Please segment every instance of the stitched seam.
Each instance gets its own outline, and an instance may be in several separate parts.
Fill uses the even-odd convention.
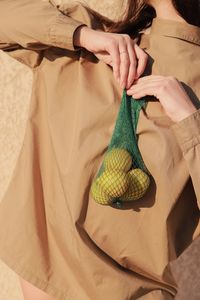
[[[183,143],[182,146],[184,154],[185,154],[193,148],[200,144],[200,135],[197,136]]]

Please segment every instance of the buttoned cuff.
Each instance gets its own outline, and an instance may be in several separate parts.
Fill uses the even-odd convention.
[[[184,153],[185,153],[197,145],[200,144],[200,109],[198,109],[198,110],[188,117],[175,124],[171,125],[180,146],[183,152]]]
[[[67,16],[60,12],[56,15],[56,18],[55,23],[50,26],[48,36],[49,44],[53,45],[53,46],[66,49],[75,51],[80,49],[79,48],[75,48],[73,42],[73,38],[75,30],[80,26],[85,25],[84,23],[74,20],[71,17],[69,23],[69,19]]]

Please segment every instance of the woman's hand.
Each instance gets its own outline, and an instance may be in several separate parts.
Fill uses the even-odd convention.
[[[139,99],[148,95],[154,96],[159,100],[163,107],[166,113],[174,122],[178,122],[187,117],[193,113],[197,110],[186,93],[182,85],[176,78],[172,77],[158,76],[153,75],[149,76],[146,76],[137,80],[131,88],[127,90],[127,94],[132,96],[135,99]]]
[[[83,47],[94,54],[97,58],[103,61],[108,65],[112,66],[115,78],[119,82],[122,89],[126,88],[130,88],[133,83],[135,79],[137,79],[141,76],[145,69],[148,57],[146,53],[126,34],[120,34],[97,31],[87,27],[88,26],[81,26],[75,31],[74,38],[74,45]]]

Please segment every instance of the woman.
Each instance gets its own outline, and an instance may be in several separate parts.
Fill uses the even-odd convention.
[[[35,82],[39,91],[33,95],[24,143],[9,187],[1,205],[0,217],[1,227],[5,226],[5,233],[1,232],[0,241],[5,244],[0,249],[1,258],[20,275],[36,286],[58,299],[147,299],[173,299],[176,292],[176,286],[168,267],[169,262],[177,257],[199,233],[198,229],[199,213],[197,205],[198,195],[198,155],[199,112],[186,95],[176,80],[172,79],[166,81],[163,77],[147,77],[138,81],[134,85],[126,80],[132,77],[121,65],[119,73],[115,64],[115,76],[124,76],[126,83],[121,78],[121,83],[136,99],[147,94],[155,95],[160,101],[149,101],[145,112],[141,112],[138,128],[139,145],[143,158],[155,181],[144,199],[130,204],[123,211],[98,205],[88,196],[90,184],[100,165],[114,126],[120,98],[120,90],[112,78],[111,70],[102,63],[95,61],[93,56],[83,50],[80,55],[57,49],[47,49],[41,46],[33,51],[19,49],[10,54],[19,59],[22,52],[24,62],[35,66]],[[191,97],[195,101],[194,92],[198,98],[198,68],[194,68],[187,72],[182,68],[185,63],[188,68],[195,56],[195,66],[199,65],[199,28],[187,24],[184,19],[188,20],[185,8],[180,17],[169,1],[152,1],[158,17],[173,21],[154,20],[149,38],[142,36],[141,43],[151,57],[147,72],[162,76],[174,75],[192,88]],[[80,27],[74,36],[75,46],[87,48],[84,42],[102,36],[102,32],[96,32],[85,27]],[[148,17],[137,22],[134,17],[133,28],[142,29],[149,25],[154,16],[150,7],[146,6],[140,11]],[[130,63],[128,41],[124,50],[117,47],[118,55]],[[79,20],[80,12],[62,10],[74,19]],[[169,43],[174,52],[165,53],[165,61],[161,54]],[[88,50],[100,56],[102,51],[92,48],[88,41]],[[19,198],[15,211],[11,210],[14,196]],[[87,12],[81,8],[83,23],[87,23]],[[11,220],[7,223],[2,214],[8,215],[8,210]],[[15,224],[15,237],[11,236],[12,229]],[[180,104],[174,102],[174,91]],[[22,184],[22,178],[25,173],[26,185]],[[136,2],[130,0],[130,8]],[[189,179],[190,174],[193,179],[193,185]],[[30,247],[26,244],[30,236]],[[131,29],[128,22],[127,33]],[[73,81],[74,77],[78,81],[78,85]],[[10,248],[15,241],[15,249]],[[16,240],[17,233],[21,239]],[[163,89],[156,90],[161,85]]]
[[[70,234],[74,240],[76,239],[79,244],[78,248],[85,247],[82,250],[89,259],[94,259],[94,265],[99,264],[99,267],[109,271],[109,272],[117,274],[119,271],[112,271],[112,266],[107,266],[107,262],[102,262],[102,259],[96,258],[96,254],[92,253],[88,245],[84,246],[82,239],[83,234],[75,234],[71,232],[73,226],[75,231],[75,220],[70,219],[70,214],[75,214],[79,215],[82,209],[86,209],[81,205],[77,205],[74,212],[71,212],[71,209],[67,212],[65,196],[60,188],[57,189],[56,182],[60,184],[61,182],[58,174],[58,168],[55,163],[55,156],[52,151],[52,147],[50,144],[50,134],[47,126],[48,126],[46,114],[48,110],[44,101],[44,99],[48,99],[48,107],[51,101],[50,98],[54,101],[58,99],[60,108],[62,106],[61,102],[66,103],[66,96],[70,101],[72,106],[63,111],[64,113],[64,122],[64,126],[61,131],[57,126],[51,129],[58,131],[54,137],[63,132],[63,128],[66,130],[65,118],[69,120],[68,126],[70,131],[74,128],[77,128],[77,132],[83,130],[83,126],[81,124],[81,129],[76,125],[77,121],[72,112],[78,113],[75,107],[77,106],[76,96],[74,91],[77,91],[77,100],[80,101],[80,95],[82,95],[82,99],[84,100],[83,107],[80,106],[80,121],[82,113],[87,113],[87,98],[91,97],[90,95],[92,92],[96,100],[91,102],[90,106],[94,103],[99,104],[98,108],[91,107],[95,122],[99,122],[97,116],[105,115],[105,111],[109,110],[107,114],[107,123],[108,129],[104,130],[98,152],[101,154],[107,146],[109,137],[111,133],[110,126],[114,125],[116,113],[120,102],[115,99],[120,99],[120,88],[113,78],[112,71],[102,63],[97,63],[97,60],[92,56],[87,54],[86,60],[84,57],[86,55],[86,51],[82,50],[81,52],[74,48],[77,42],[73,43],[73,36],[76,29],[85,24],[89,27],[93,27],[97,29],[103,27],[97,22],[93,23],[91,17],[85,9],[81,6],[77,6],[75,11],[70,12],[67,5],[65,6],[56,7],[46,1],[19,1],[1,1],[0,6],[0,21],[1,25],[0,36],[0,48],[2,49],[16,59],[32,68],[34,75],[34,82],[33,89],[37,91],[33,93],[33,100],[31,100],[31,105],[29,115],[29,120],[27,126],[27,132],[29,131],[28,126],[32,127],[32,125],[36,128],[33,124],[40,123],[39,119],[43,119],[45,123],[38,125],[40,133],[33,138],[33,142],[35,149],[33,152],[25,149],[29,143],[28,141],[30,137],[29,133],[25,138],[22,152],[27,151],[30,155],[30,159],[26,159],[26,163],[29,162],[34,164],[34,171],[30,169],[29,176],[32,172],[34,179],[29,181],[27,173],[26,178],[26,192],[21,185],[22,190],[18,194],[19,198],[23,198],[28,200],[27,205],[31,203],[36,207],[29,207],[28,209],[32,215],[32,217],[28,214],[22,212],[25,203],[22,200],[21,205],[17,206],[17,213],[13,219],[9,212],[10,218],[17,224],[18,232],[19,233],[13,234],[13,223],[9,225],[9,229],[5,229],[1,236],[1,249],[6,253],[12,252],[12,247],[9,245],[7,250],[6,244],[8,245],[8,241],[4,234],[11,236],[15,236],[16,241],[14,244],[18,243],[18,239],[21,245],[27,249],[27,242],[30,238],[34,243],[29,247],[33,250],[25,252],[17,246],[16,256],[20,255],[20,268],[18,265],[16,272],[27,279],[25,273],[28,274],[28,280],[41,289],[53,295],[58,299],[61,297],[66,298],[65,294],[69,295],[70,299],[77,297],[80,299],[82,297],[87,297],[87,293],[84,291],[84,287],[79,288],[80,282],[76,280],[78,284],[76,288],[73,277],[73,276],[69,279],[67,267],[63,265],[63,254],[54,252],[53,256],[50,260],[55,261],[50,263],[52,269],[54,263],[57,269],[63,269],[63,274],[58,274],[54,271],[53,279],[48,279],[49,275],[47,270],[50,266],[46,259],[48,239],[44,230],[45,226],[46,228],[44,215],[46,208],[48,211],[52,204],[55,205],[54,194],[53,199],[51,196],[44,195],[41,188],[43,185],[42,181],[46,181],[47,185],[49,184],[44,177],[46,177],[45,173],[39,175],[40,170],[41,158],[44,164],[50,164],[42,158],[38,151],[39,150],[36,144],[40,144],[39,140],[41,138],[42,151],[44,155],[53,166],[54,164],[55,171],[51,171],[52,177],[52,184],[54,181],[57,198],[60,199],[57,209],[52,210],[49,215],[50,219],[53,217],[52,221],[48,222],[54,224],[52,233],[55,232],[56,240],[55,243],[59,247],[61,246],[60,251],[66,252],[65,260],[68,265],[69,252],[74,253],[74,244],[69,246],[69,251],[67,251],[61,245],[66,238],[60,237],[56,232],[57,230],[55,224],[58,220],[58,223],[60,234],[63,230],[64,235],[67,239],[67,244],[69,245]],[[113,34],[109,34],[101,34],[101,42],[98,38],[96,45],[95,53],[101,55],[101,59],[107,61],[111,56],[113,61],[117,62],[113,65],[116,75],[122,83],[122,87],[125,87],[123,81],[127,81],[129,77],[129,86],[133,81],[133,77],[136,72],[138,77],[141,75],[144,69],[147,56],[135,43],[134,44],[128,36]],[[28,299],[51,299],[48,295],[35,288],[25,281],[22,281],[22,285],[24,296]],[[65,135],[62,140],[62,145],[63,153],[60,158],[69,154],[69,163],[71,159],[70,155],[71,149],[67,147],[67,143],[75,143],[68,139],[68,141],[64,141],[68,133],[65,131]],[[45,57],[49,56],[47,60],[48,64],[52,60],[49,66],[52,65],[53,69],[45,71],[45,76],[42,75],[43,71],[40,71],[41,63]],[[13,210],[7,206],[7,196],[11,201],[12,196],[5,195],[5,197],[2,201],[1,206],[1,217],[2,223],[6,213],[3,208],[3,207],[6,202],[6,210]],[[42,95],[46,88],[43,85],[42,89],[38,88],[41,82],[45,84],[45,80],[52,82],[47,85],[53,89],[47,97]],[[103,92],[96,92],[96,87],[91,87],[88,93],[88,83],[91,83],[91,77],[93,85],[94,84],[98,83],[99,88],[106,87],[108,88]],[[41,262],[45,268],[44,273],[40,275],[41,269],[40,272],[37,266],[41,257],[43,259],[47,262],[46,266]],[[34,201],[35,205],[31,200],[31,196],[29,193],[33,187],[36,193],[34,197],[38,202],[39,206]],[[124,47],[129,47],[130,59],[127,59],[122,52]],[[56,288],[57,283],[55,284],[50,283],[60,276],[59,283],[60,288]],[[32,232],[31,226],[32,221],[35,223],[34,227],[38,233],[36,234]],[[76,253],[72,261],[73,261],[79,264],[79,260]],[[84,73],[87,73],[89,68],[91,75],[87,74],[88,82],[84,78]],[[21,225],[19,224],[21,217],[18,216],[24,216],[27,220],[23,220]],[[1,258],[8,262],[6,263],[11,267],[8,261],[2,253]],[[70,138],[74,139],[75,133],[70,132],[70,137]],[[36,247],[41,254],[38,253],[33,245],[36,241],[37,246]],[[109,46],[105,54],[101,51],[106,50],[104,45]],[[137,57],[139,62],[137,70],[136,69],[136,61]],[[78,73],[83,75],[83,80],[77,76]],[[20,169],[23,173],[24,168],[20,162]],[[21,257],[27,253],[30,258]],[[36,259],[34,263],[30,261],[31,257]],[[20,187],[19,185],[13,182],[13,186]],[[65,74],[61,76],[62,70],[65,70]],[[13,175],[13,178],[19,178],[20,176]],[[105,103],[102,103],[102,98],[106,100]],[[91,45],[91,40],[89,40],[87,44]],[[41,221],[39,215],[43,214]],[[42,109],[40,104],[45,104]],[[46,146],[50,151],[45,151]],[[54,238],[51,238],[52,242],[52,249],[53,243]],[[31,274],[35,273],[34,279]],[[52,201],[49,201],[49,196],[51,197]],[[101,83],[97,81],[101,78]],[[79,154],[79,164],[81,160]],[[84,66],[81,65],[85,60]],[[67,74],[71,73],[70,78]],[[43,99],[38,101],[36,98]],[[54,111],[53,106],[50,110]],[[105,79],[101,77],[104,74]],[[62,117],[59,113],[59,119]],[[43,131],[43,137],[40,135]],[[66,161],[64,165],[69,164]],[[22,196],[21,192],[26,194]],[[50,281],[47,285],[44,283]],[[92,39],[93,45],[95,40]],[[52,78],[54,73],[55,79]],[[85,274],[82,278],[87,277]],[[61,63],[57,63],[59,59]],[[120,60],[124,61],[120,64]],[[120,72],[120,76],[116,74]],[[55,121],[59,125],[60,122]],[[40,161],[39,165],[36,161]],[[53,212],[54,216],[50,216]],[[59,150],[56,146],[56,151]],[[79,268],[76,268],[78,273]],[[64,93],[63,88],[66,89]],[[73,268],[71,265],[69,269]],[[90,172],[87,173],[91,176]],[[13,254],[10,255],[14,258]],[[18,168],[17,165],[15,170]],[[9,233],[10,229],[12,232]],[[43,207],[39,205],[44,205]],[[71,292],[71,287],[73,287]],[[98,96],[99,102],[97,99]]]

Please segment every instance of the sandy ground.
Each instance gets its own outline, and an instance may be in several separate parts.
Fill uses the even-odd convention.
[[[0,50],[0,132],[0,181],[0,199],[2,199],[9,182],[22,143],[25,130],[25,126],[27,118],[27,114],[30,100],[32,80],[32,71],[25,66],[11,58],[6,54]],[[15,273],[7,267],[4,263],[0,261],[0,300],[23,300],[23,298],[18,279]],[[99,11],[113,17],[117,17],[122,10],[122,0],[89,0],[84,1]],[[72,0],[63,0],[63,2],[68,2],[72,3]]]

